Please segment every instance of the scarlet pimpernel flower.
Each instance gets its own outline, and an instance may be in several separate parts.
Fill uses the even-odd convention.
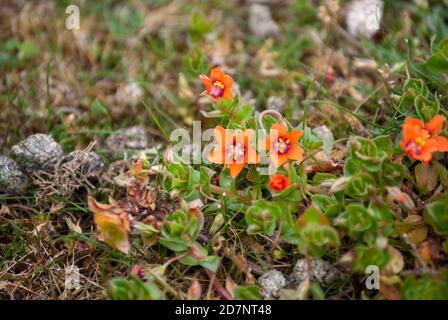
[[[289,178],[282,174],[277,174],[270,177],[269,184],[272,190],[277,191],[282,191],[288,188],[290,185]]]
[[[442,129],[444,124],[445,118],[440,115],[435,115],[430,121],[424,124],[421,120],[411,117],[407,118],[403,126],[403,140],[401,145],[404,151],[412,158],[427,163],[432,159],[432,153],[437,152],[448,152],[448,139],[438,135]]]
[[[303,134],[303,130],[294,130],[288,133],[286,127],[280,123],[276,123],[271,126],[270,132],[268,136],[265,140],[260,143],[260,148],[269,151],[271,159],[275,167],[279,167],[289,160],[302,161],[304,151],[297,143],[300,139]]]
[[[252,129],[248,129],[238,134],[234,134],[227,130],[221,126],[217,126],[215,129],[215,138],[217,142],[217,146],[212,150],[209,156],[209,161],[213,163],[226,165],[230,171],[230,175],[234,178],[238,176],[246,164],[254,164],[259,162],[258,154],[256,152],[250,145],[255,133]]]
[[[205,87],[207,92],[212,99],[217,102],[221,99],[232,99],[233,96],[232,91],[232,87],[233,81],[232,77],[224,73],[221,67],[219,66],[212,68],[209,78],[202,73],[199,77]]]

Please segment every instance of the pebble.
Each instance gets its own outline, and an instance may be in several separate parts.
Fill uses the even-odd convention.
[[[259,277],[258,281],[263,290],[263,294],[265,298],[274,297],[278,297],[280,290],[286,286],[287,282],[285,276],[279,271],[275,269],[268,271]]]
[[[310,258],[312,280],[315,280],[324,285],[328,285],[341,277],[340,271],[334,267],[328,262],[324,260],[315,258]],[[292,279],[297,282],[301,282],[306,279],[307,271],[307,259],[299,259],[296,264],[291,275]]]
[[[269,7],[264,5],[258,4],[251,4],[249,11],[249,27],[252,33],[258,37],[263,38],[271,36],[275,36],[279,33],[280,29],[277,23],[273,19]]]
[[[0,194],[24,195],[25,192],[29,184],[29,180],[26,174],[22,171],[17,163],[12,159],[4,156],[0,156]]]
[[[63,156],[63,151],[61,147],[51,136],[43,134],[34,134],[22,141],[12,147],[11,152],[17,163],[26,173],[31,174],[37,171],[51,171],[54,167],[55,163]]]
[[[122,151],[128,149],[145,149],[149,147],[148,139],[144,128],[140,126],[132,126],[134,127],[124,128],[119,130],[109,136],[105,141],[106,145],[110,150],[115,151]]]

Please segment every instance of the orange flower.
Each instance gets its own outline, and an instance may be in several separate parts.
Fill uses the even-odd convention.
[[[277,174],[272,176],[271,175],[269,183],[271,188],[276,191],[282,191],[288,188],[290,184],[288,177],[282,174]]]
[[[209,161],[218,164],[224,164],[230,169],[230,174],[233,178],[237,177],[246,164],[259,162],[258,154],[256,152],[250,145],[254,135],[254,131],[252,129],[248,129],[239,134],[233,134],[219,125],[215,129],[215,137],[218,143],[216,147],[211,152],[209,156]]]
[[[227,99],[232,99],[233,95],[232,94],[232,87],[233,81],[232,77],[224,73],[221,67],[217,65],[217,67],[211,69],[210,78],[203,74],[202,73],[199,77],[205,87],[207,92],[214,101],[218,102],[220,98]]]
[[[260,148],[269,151],[272,160],[275,167],[279,167],[283,165],[286,161],[291,160],[302,161],[304,150],[296,144],[300,139],[303,133],[303,130],[294,130],[288,134],[285,127],[281,123],[276,123],[272,125],[270,132],[268,136],[265,140],[260,143]]]
[[[445,118],[440,115],[435,115],[430,121],[424,124],[420,120],[411,117],[407,118],[403,126],[403,140],[401,146],[409,156],[417,160],[421,160],[422,162],[427,163],[432,159],[432,152],[448,152],[448,139],[438,135],[442,129],[444,124]]]

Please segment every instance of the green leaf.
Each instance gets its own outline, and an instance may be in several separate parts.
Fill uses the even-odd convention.
[[[440,199],[430,202],[425,208],[423,216],[425,221],[433,227],[437,234],[444,236],[448,236],[448,213],[447,215],[448,209],[448,196],[444,195]]]
[[[250,104],[243,104],[242,106],[234,108],[234,109],[231,116],[231,120],[233,123],[242,125],[243,123],[252,117],[253,117],[253,114],[254,106]]]
[[[207,249],[200,245],[200,244],[196,242],[191,246],[194,247],[194,248],[198,255],[202,256],[204,258],[200,258],[194,257],[191,254],[186,256],[179,260],[180,263],[191,266],[195,266],[199,265],[213,272],[216,272],[219,266],[219,261],[220,263],[219,257],[215,256],[212,256],[208,255]]]
[[[346,210],[346,224],[350,234],[353,237],[359,237],[359,235],[363,236],[366,231],[372,230],[376,230],[376,222],[370,214],[368,210],[362,205],[358,204],[350,204]]]
[[[230,174],[230,172],[228,168],[224,168],[226,169],[223,169],[220,176],[219,183],[220,187],[232,190],[232,191],[235,190],[235,179],[232,178]]]
[[[368,196],[370,191],[374,186],[374,181],[373,177],[369,174],[365,173],[361,173],[355,176],[354,176],[345,184],[344,189],[346,194],[354,199],[359,198],[364,198]]]
[[[426,66],[430,71],[435,73],[442,74],[448,72],[448,43],[444,42],[440,49],[429,58],[426,64]]]
[[[380,248],[376,245],[365,246],[363,245],[358,245],[355,249],[354,271],[360,272],[364,273],[368,265],[375,265],[380,268],[384,266],[388,263],[389,259],[389,252],[383,248]]]
[[[418,116],[424,121],[422,122],[427,122],[433,118],[439,111],[440,107],[440,103],[437,99],[433,102],[426,98],[422,95],[418,95],[415,99],[414,104],[415,102],[415,106]]]
[[[448,171],[446,167],[440,163],[439,162],[435,162],[434,165],[439,179],[445,190],[448,190]]]
[[[312,207],[307,209],[298,222],[300,235],[300,241],[298,242],[299,248],[303,254],[306,252],[313,256],[319,257],[325,253],[327,249],[334,247],[338,247],[340,244],[339,236],[336,230],[328,224],[330,223],[324,214],[315,208]]]
[[[442,279],[434,277],[430,275],[426,274],[419,278],[412,276],[406,278],[401,289],[401,294],[403,299],[412,300],[448,300],[448,272],[445,271]]]
[[[313,129],[312,132],[317,137],[322,141],[323,147],[323,151],[329,156],[333,148],[334,142],[334,137],[332,131],[325,126],[320,126]]]
[[[436,188],[438,184],[438,177],[435,166],[428,164],[424,164],[420,163],[416,165],[415,170],[416,185],[418,190],[424,194],[428,194]]]
[[[183,61],[185,70],[187,71],[189,75],[196,78],[197,80],[197,76],[202,73],[206,73],[209,69],[209,65],[208,61],[206,57],[200,48],[196,47],[195,47],[190,54],[185,56]]]
[[[378,150],[386,152],[387,156],[391,157],[393,154],[393,144],[391,140],[390,136],[386,135],[382,135],[377,137],[373,140],[376,145]]]
[[[194,13],[193,13],[191,17],[191,21],[190,25],[188,29],[188,34],[190,38],[193,42],[201,41],[204,37],[206,35],[212,31],[212,25],[206,18],[202,13],[196,12]]]
[[[263,199],[257,201],[252,205],[248,208],[245,217],[246,221],[248,224],[247,230],[246,230],[248,234],[252,234],[256,233],[263,232],[269,235],[273,233],[276,228],[277,220],[282,213],[280,207],[274,202],[269,202]]]
[[[260,291],[258,287],[253,285],[249,285],[251,286],[240,286],[235,289],[234,294],[235,299],[240,300],[261,300],[262,297]]]
[[[404,168],[402,164],[396,163],[393,162],[388,159],[387,159],[382,163],[381,170],[381,181],[382,179],[384,185],[392,186],[396,186],[400,185],[403,178],[404,170]]]
[[[26,42],[21,43],[19,48],[18,59],[22,61],[28,60],[33,58],[37,56],[39,53],[39,48],[33,43],[28,41],[24,41]]]
[[[202,213],[198,210],[190,210],[188,213],[179,209],[169,215],[165,220],[162,226],[159,242],[167,248],[176,252],[182,252],[187,250],[192,245],[197,238],[201,229],[202,229],[203,221]]]
[[[331,197],[326,195],[322,195],[318,194],[320,195],[314,195],[310,197],[312,201],[326,216],[330,217],[334,217],[338,215],[340,211],[341,207],[338,201],[333,197]]]
[[[327,173],[317,172],[314,176],[311,182],[312,182],[313,185],[318,185],[326,181],[331,180],[335,180],[338,178],[335,175]]]
[[[152,282],[145,283],[137,277],[131,276],[129,280],[121,278],[117,278],[112,280],[106,288],[106,295],[108,299],[115,300],[156,300],[165,299],[163,292]]]
[[[322,288],[318,282],[313,282],[310,287],[310,291],[312,296],[314,300],[324,300],[325,298],[325,293]]]

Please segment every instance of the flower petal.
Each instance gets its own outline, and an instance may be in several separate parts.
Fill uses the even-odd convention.
[[[444,124],[445,119],[442,115],[436,114],[431,120],[425,124],[425,127],[430,133],[432,135],[439,133],[442,129]]]
[[[208,159],[211,163],[220,164],[224,164],[225,162],[225,150],[223,146],[218,146],[211,151],[208,157]]]
[[[265,140],[259,141],[258,145],[259,149],[270,151],[271,147],[271,145],[270,136],[268,135]]]
[[[234,178],[237,177],[244,167],[244,164],[229,164],[227,165],[230,171],[230,175]]]
[[[226,74],[224,74],[224,77],[223,82],[224,86],[231,89],[233,85],[233,78],[230,76]]]
[[[434,140],[436,143],[436,151],[439,152],[448,152],[448,139],[444,137],[440,136],[435,136],[430,139],[430,140]]]
[[[293,160],[300,161],[303,159],[303,155],[304,151],[300,146],[296,145],[292,145],[290,150],[288,151],[287,155],[289,159]]]
[[[253,129],[247,129],[242,132],[238,133],[235,137],[235,141],[243,144],[245,148],[247,148],[253,138],[255,133]]]
[[[260,163],[259,162],[259,157],[255,149],[254,149],[250,146],[248,146],[246,150],[245,157],[245,163],[254,164]]]
[[[275,137],[277,138],[286,135],[286,130],[285,126],[279,123],[274,123],[271,128],[270,131],[271,138]]]
[[[411,123],[407,120],[403,126],[403,131],[402,129],[404,145],[405,143],[406,145],[409,141],[414,140],[417,138],[422,138],[420,139],[426,140],[429,136],[429,135],[428,131],[421,126],[421,122],[419,120],[415,119],[413,119],[418,121],[411,121]]]
[[[291,132],[287,134],[286,133],[286,138],[290,140],[290,144],[292,145],[297,143],[299,141],[303,134],[303,131],[301,130],[295,130]]]
[[[287,154],[282,154],[272,153],[271,155],[271,159],[273,163],[273,165],[277,168],[281,167],[286,161],[287,163],[288,158]]]
[[[423,151],[419,154],[414,154],[413,158],[417,160],[419,160],[427,164],[428,163],[431,161],[432,157],[432,152],[421,150]]]
[[[424,127],[422,121],[418,119],[410,117],[408,117],[405,122],[404,125],[405,126],[411,126],[415,127],[422,128]]]
[[[229,100],[233,98],[232,88],[231,87],[229,88],[230,87],[225,87],[223,93],[224,94],[220,97],[223,99]]]
[[[218,144],[227,145],[233,143],[233,137],[232,133],[231,133],[221,126],[216,126],[214,130],[215,138]]]
[[[418,153],[414,152],[413,151],[411,155],[414,159],[423,161],[424,163],[428,163],[432,158],[432,153],[437,151],[437,142],[435,139],[431,138],[427,140],[424,146]]]
[[[211,82],[218,81],[224,84],[225,76],[225,75],[220,65],[216,67],[212,68],[210,75]]]
[[[210,92],[212,85],[210,80],[206,75],[202,74],[199,77],[205,87],[208,92]]]

